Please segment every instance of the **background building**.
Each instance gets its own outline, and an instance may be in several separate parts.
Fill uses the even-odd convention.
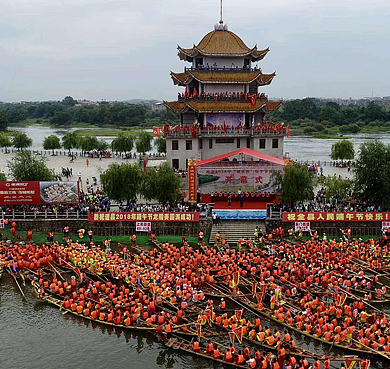
[[[188,49],[178,46],[178,55],[180,59],[191,63],[191,67],[185,68],[183,73],[171,73],[174,84],[184,87],[184,92],[178,94],[178,101],[163,103],[171,110],[180,114],[180,124],[174,127],[163,126],[164,136],[167,140],[167,159],[174,168],[186,170],[188,158],[204,160],[242,148],[247,148],[277,157],[283,158],[283,140],[287,133],[287,127],[280,125],[265,124],[265,114],[280,107],[281,101],[269,101],[265,94],[259,92],[259,88],[270,84],[276,73],[265,74],[257,66],[253,67],[253,63],[261,61],[268,53],[270,49],[258,50],[257,46],[250,48],[235,34],[227,29],[222,21],[201,40],[198,45]]]

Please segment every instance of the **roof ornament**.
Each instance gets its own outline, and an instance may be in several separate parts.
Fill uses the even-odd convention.
[[[223,21],[223,0],[220,0],[220,19],[219,24],[215,24],[214,29],[215,30],[223,31],[227,31],[228,29],[227,24],[224,24]]]

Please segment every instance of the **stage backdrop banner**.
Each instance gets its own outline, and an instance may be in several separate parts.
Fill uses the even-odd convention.
[[[0,181],[0,205],[10,205],[33,204],[51,204],[62,203],[71,204],[79,202],[79,189],[78,182],[46,182],[28,181],[24,182],[4,181]]]
[[[199,222],[199,213],[197,212],[132,212],[98,212],[94,213],[90,212],[88,214],[88,221],[93,222],[111,222],[134,221],[164,222]]]
[[[274,171],[283,172],[284,168],[283,166],[264,161],[257,162],[219,162],[207,165],[197,167],[198,181],[198,186],[200,194],[209,194],[213,192],[238,192],[239,189],[243,192],[255,192],[259,193],[268,192],[272,193],[275,192],[271,177]]]
[[[206,128],[209,127],[214,126],[212,127],[217,127],[219,126],[222,130],[226,125],[226,128],[235,128],[239,126],[244,126],[244,115],[241,113],[237,114],[207,114],[206,117],[206,124],[207,124]]]
[[[282,212],[282,220],[285,222],[307,221],[320,222],[340,221],[345,222],[354,222],[361,221],[368,222],[383,221],[390,220],[390,212]]]

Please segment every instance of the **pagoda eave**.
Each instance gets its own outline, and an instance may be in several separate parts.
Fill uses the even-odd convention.
[[[171,110],[176,113],[185,113],[191,110],[198,113],[253,113],[257,112],[261,110],[265,112],[269,112],[275,110],[280,106],[281,102],[257,101],[255,105],[253,105],[249,102],[235,103],[237,102],[202,102],[188,101],[182,102],[178,101],[170,102],[164,101],[164,105]]]

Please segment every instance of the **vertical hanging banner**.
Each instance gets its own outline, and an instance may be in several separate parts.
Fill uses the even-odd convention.
[[[188,159],[188,202],[192,203],[196,203],[197,201],[197,171],[196,164],[197,160],[195,159]]]

